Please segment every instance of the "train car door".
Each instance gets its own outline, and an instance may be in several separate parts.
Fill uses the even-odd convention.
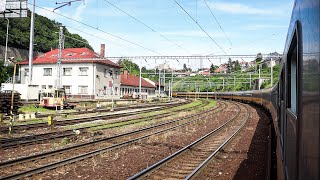
[[[293,179],[291,180],[297,179],[298,161],[298,146],[299,138],[298,140],[299,128],[299,96],[299,92],[300,90],[298,74],[299,72],[299,58],[300,54],[299,51],[301,47],[299,45],[299,39],[298,34],[299,36],[297,25],[293,34],[287,56],[286,71],[287,69],[286,78],[286,90],[287,96],[286,94],[285,113],[285,129],[286,133],[285,138],[285,155],[286,153],[285,162],[285,170],[287,179]]]

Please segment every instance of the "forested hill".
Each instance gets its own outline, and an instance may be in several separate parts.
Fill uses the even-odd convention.
[[[34,50],[41,52],[46,52],[51,50],[51,48],[58,48],[58,39],[59,23],[51,20],[46,17],[36,14],[35,15],[35,27],[34,44],[35,42]],[[12,18],[8,20],[10,20],[9,33],[8,46],[12,47],[25,49],[29,49],[30,27],[31,16],[31,12],[29,10],[27,18]],[[93,49],[88,43],[83,43],[88,41],[84,39],[79,35],[77,34],[72,34],[64,27],[64,35],[74,38],[73,39],[69,38],[65,37],[65,48],[78,47],[86,47],[92,50]],[[7,20],[2,18],[0,20],[0,44],[5,46],[6,36]],[[81,41],[74,40],[74,39],[77,39]]]

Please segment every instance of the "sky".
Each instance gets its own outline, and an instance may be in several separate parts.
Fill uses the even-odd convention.
[[[76,33],[87,39],[96,52],[100,53],[100,43],[106,44],[106,56],[111,57],[118,56],[189,55],[223,55],[246,54],[253,55],[258,53],[267,54],[275,51],[279,53],[283,52],[294,0],[268,0],[263,1],[251,0],[87,0],[76,2],[72,2],[71,6],[65,6],[54,11],[51,10],[59,6],[55,2],[65,2],[69,0],[36,0],[36,8],[35,12],[61,23],[72,33]],[[166,61],[171,67],[178,69],[185,63],[194,69],[200,66],[199,60],[177,60],[134,60],[139,64],[152,68]],[[204,67],[209,67],[211,63],[216,64],[223,63],[226,59],[203,60]]]

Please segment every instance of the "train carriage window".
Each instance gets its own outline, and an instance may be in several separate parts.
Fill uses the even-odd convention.
[[[288,65],[287,63],[288,69],[288,105],[287,105],[291,112],[297,115],[297,66],[297,42],[296,37],[294,37],[292,47],[291,45],[291,49],[288,54]]]

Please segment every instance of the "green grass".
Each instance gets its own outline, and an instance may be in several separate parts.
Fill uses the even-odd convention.
[[[86,124],[82,124],[76,125],[66,126],[65,129],[72,129],[85,128],[89,128],[89,131],[94,131],[98,130],[111,128],[118,127],[124,127],[124,126],[133,124],[136,126],[138,126],[148,124],[152,122],[153,121],[146,121],[147,117],[154,115],[160,114],[164,112],[169,111],[187,108],[193,107],[199,105],[203,103],[202,101],[198,100],[196,101],[192,101],[194,102],[185,105],[173,108],[172,108],[169,110],[165,110],[153,112],[145,113],[140,116],[142,116],[146,118],[144,119],[136,119],[128,121],[121,122],[115,123],[102,122]],[[197,112],[202,110],[211,108],[215,106],[217,102],[213,100],[208,100],[209,102],[209,104],[202,108],[196,108],[188,112]],[[176,115],[179,113],[174,113],[172,114]]]
[[[26,113],[42,112],[56,112],[53,110],[51,110],[41,107],[38,108],[33,105],[26,105],[21,107],[20,106],[19,111]]]

